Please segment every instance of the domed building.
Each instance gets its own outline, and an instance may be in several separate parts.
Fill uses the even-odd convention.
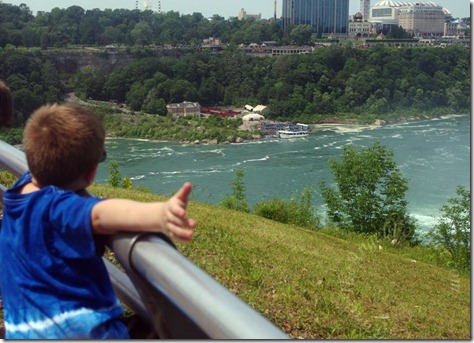
[[[420,2],[422,1],[407,1],[383,0],[376,3],[371,9],[370,22],[374,25],[382,26],[391,25],[396,25],[400,26],[408,32],[420,37],[435,36],[443,36],[444,25],[448,11],[435,3],[430,1]]]
[[[370,20],[372,23],[376,23],[384,25],[398,25],[398,19],[396,15],[396,10],[399,5],[399,1],[384,0],[377,3],[371,8],[370,15]]]
[[[363,14],[359,12],[358,12],[354,15],[353,20],[356,22],[362,22],[363,20]]]
[[[349,22],[348,29],[348,36],[357,37],[367,37],[370,33],[370,31],[372,27],[371,23],[368,20],[368,18],[364,18],[363,14],[361,12],[357,12]]]

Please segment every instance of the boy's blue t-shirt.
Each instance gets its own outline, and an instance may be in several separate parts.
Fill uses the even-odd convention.
[[[5,194],[3,218],[0,234],[0,273],[1,291],[4,308],[4,319],[7,339],[73,338],[78,339],[128,338],[127,328],[118,319],[123,313],[122,307],[114,293],[101,253],[97,251],[92,233],[91,220],[91,213],[93,206],[103,199],[82,197],[72,192],[53,186],[48,186],[30,194],[19,194],[19,189],[32,180],[29,171]]]

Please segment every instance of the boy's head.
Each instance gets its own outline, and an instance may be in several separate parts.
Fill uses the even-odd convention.
[[[34,112],[28,120],[24,132],[23,143],[29,169],[36,181],[42,187],[49,185],[64,187],[78,180],[94,170],[103,157],[105,152],[104,147],[105,131],[99,118],[93,111],[76,105],[61,105],[56,104],[42,106]]]

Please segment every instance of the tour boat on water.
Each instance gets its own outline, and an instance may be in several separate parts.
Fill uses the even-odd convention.
[[[292,126],[287,126],[286,128],[277,131],[277,136],[280,138],[295,138],[306,137],[308,136],[308,132],[309,126],[305,124],[297,123],[296,125]]]

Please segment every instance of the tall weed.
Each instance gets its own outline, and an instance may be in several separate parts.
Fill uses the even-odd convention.
[[[249,213],[251,208],[249,207],[245,191],[246,191],[245,186],[243,180],[244,175],[245,177],[245,171],[242,169],[238,169],[235,173],[236,179],[230,183],[232,187],[232,193],[224,198],[224,200],[219,204],[225,208],[239,211]]]

